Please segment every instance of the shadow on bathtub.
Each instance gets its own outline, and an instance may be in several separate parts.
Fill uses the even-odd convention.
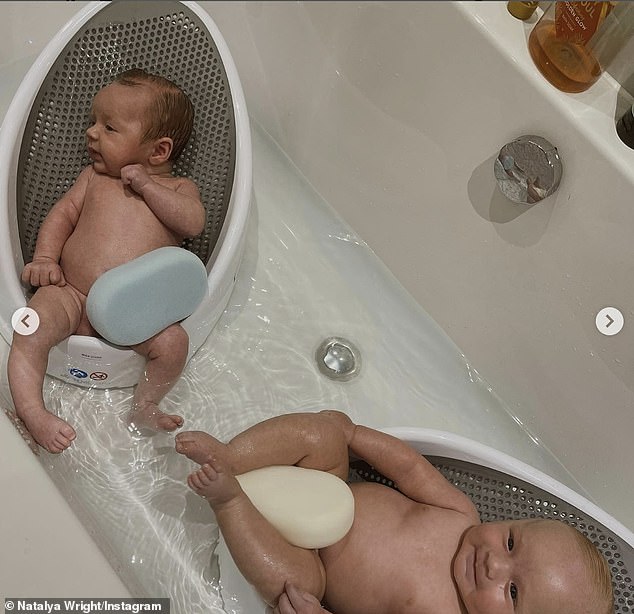
[[[82,168],[89,164],[84,135],[94,94],[120,72],[133,66],[160,74],[179,84],[191,98],[196,114],[193,135],[174,167],[174,174],[190,176],[199,187],[206,212],[206,225],[202,234],[182,245],[202,259],[208,274],[208,294],[195,312],[181,323],[190,336],[190,358],[210,333],[228,302],[241,260],[251,197],[251,149],[249,125],[241,84],[226,44],[210,16],[193,2],[96,2],[89,4],[54,37],[35,62],[14,97],[0,131],[0,233],[0,317],[1,334],[10,344],[12,336],[11,316],[28,299],[18,277],[25,263],[31,261],[40,224],[54,203],[68,189]],[[99,339],[74,335],[50,351],[48,374],[85,387],[130,387],[138,381],[145,361],[128,348],[116,346]]]

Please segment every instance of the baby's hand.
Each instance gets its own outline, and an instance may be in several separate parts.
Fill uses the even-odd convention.
[[[49,259],[36,259],[24,267],[21,277],[23,283],[36,287],[40,287],[50,285],[64,286],[66,283],[63,272],[59,264]]]
[[[149,175],[143,166],[139,164],[126,165],[121,170],[121,179],[124,185],[130,186],[131,189],[138,194],[140,194],[143,188],[151,179]]]
[[[312,595],[299,589],[290,583],[286,583],[285,588],[285,592],[281,595],[277,605],[272,614],[332,614],[322,608],[318,600]]]

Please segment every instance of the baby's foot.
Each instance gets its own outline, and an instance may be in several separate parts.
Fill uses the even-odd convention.
[[[216,511],[225,506],[232,501],[241,496],[243,492],[235,476],[228,472],[225,466],[218,459],[214,457],[204,464],[196,471],[189,475],[187,479],[188,485],[199,495],[206,498],[212,508]]]
[[[170,415],[159,410],[157,405],[153,403],[148,403],[142,406],[136,404],[128,416],[129,429],[135,431],[142,432],[146,429],[152,431],[173,431],[179,428],[183,425],[183,417],[176,415]]]
[[[76,436],[74,429],[66,422],[60,418],[54,415],[44,408],[34,408],[32,409],[17,411],[18,416],[23,422],[31,435],[40,446],[52,453],[58,454],[68,448]]]
[[[202,431],[186,431],[179,433],[176,437],[175,448],[177,452],[186,456],[195,462],[200,465],[210,462],[212,457],[222,457],[226,456],[226,446],[221,442],[212,436]]]

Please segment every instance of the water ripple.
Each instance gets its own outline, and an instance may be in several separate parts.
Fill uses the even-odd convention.
[[[480,379],[447,337],[399,285],[374,255],[306,184],[271,142],[257,128],[254,132],[255,190],[258,202],[251,219],[239,280],[224,315],[162,404],[164,411],[183,415],[186,429],[208,431],[225,441],[252,424],[281,413],[335,407],[347,412],[353,419],[373,427],[420,426],[450,430],[500,448],[540,468],[548,459]],[[217,557],[218,529],[209,506],[186,487],[186,477],[195,465],[174,451],[174,435],[134,436],[128,431],[126,419],[132,398],[133,389],[103,390],[85,389],[47,378],[44,395],[48,407],[72,424],[77,432],[76,442],[61,455],[41,454],[41,462],[134,595],[171,597],[173,614],[241,612],[240,598],[221,588]],[[319,373],[312,359],[321,340],[336,334],[350,339],[363,354],[363,370],[357,378],[345,383],[331,381]]]

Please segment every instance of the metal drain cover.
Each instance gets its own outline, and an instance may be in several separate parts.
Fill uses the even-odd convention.
[[[329,337],[320,344],[315,353],[315,358],[319,371],[329,378],[338,381],[348,381],[354,377],[359,373],[361,366],[361,359],[360,354],[355,345],[346,339],[339,337]]]

